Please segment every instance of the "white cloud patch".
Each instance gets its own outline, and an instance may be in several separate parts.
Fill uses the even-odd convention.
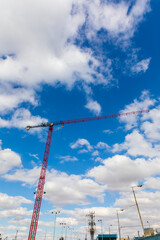
[[[149,5],[150,1],[142,0],[136,0],[132,7],[130,6],[130,2],[121,1],[117,3],[109,2],[103,2],[102,4],[100,0],[95,0],[93,1],[85,1],[84,5],[87,6],[88,14],[88,24],[90,31],[87,36],[90,37],[96,32],[102,28],[108,31],[108,32],[112,38],[120,39],[126,40],[133,36],[134,33],[136,29],[138,23],[143,20],[143,15],[148,11],[150,10]]]
[[[151,157],[155,157],[160,156],[160,152],[154,147],[153,147],[152,143],[148,142],[147,141],[143,136],[144,135],[140,134],[137,130],[135,130],[130,134],[126,135],[124,143],[120,144],[117,144],[113,145],[113,149],[111,150],[115,153],[116,152],[120,152],[124,150],[128,155],[136,157],[139,156]]]
[[[2,150],[0,146],[0,166],[1,166],[0,171],[0,175],[4,174],[16,167],[21,167],[22,165],[21,160],[21,156],[20,158],[19,154],[15,153],[15,152],[8,148],[4,149],[3,148]]]
[[[96,198],[101,202],[103,202],[104,192],[106,188],[104,186],[97,183],[91,179],[87,178],[83,178],[82,176],[78,175],[69,175],[63,172],[59,172],[55,170],[52,169],[51,171],[47,171],[45,187],[45,191],[47,192],[47,199],[49,200],[57,206],[69,204],[83,204],[88,202],[88,196]],[[20,169],[16,170],[14,174],[7,174],[4,176],[6,180],[13,181],[21,181],[24,185],[28,184],[33,185],[37,184],[37,181],[39,177],[40,173],[40,168],[36,167],[32,168],[34,169]]]
[[[91,99],[90,98],[88,102],[85,106],[85,107],[95,114],[98,115],[101,113],[101,107],[99,103],[98,102]]]
[[[10,174],[5,174],[4,177],[6,180],[11,181],[18,181],[23,182],[23,185],[29,184],[31,185],[35,185],[37,182],[39,178],[40,174],[40,172],[41,168],[36,166],[32,169],[24,169],[26,168],[21,169],[17,169],[14,173]]]
[[[57,158],[61,160],[60,163],[69,162],[73,162],[78,161],[77,157],[72,156],[68,155],[64,156],[58,156]]]
[[[101,149],[108,150],[110,148],[109,145],[103,142],[98,142],[96,146],[97,149]]]
[[[40,124],[44,122],[48,122],[48,120],[39,116],[32,116],[31,112],[27,109],[23,108],[16,109],[12,116],[11,119],[6,119],[0,118],[0,127],[7,128],[13,128],[23,129],[25,130],[28,125],[30,126]],[[32,132],[39,131],[41,131],[41,128],[35,128],[37,129],[33,129]]]
[[[89,170],[86,176],[94,178],[96,181],[102,184],[105,184],[109,190],[118,190],[125,189],[125,190],[131,186],[131,185],[135,185],[136,183],[144,178],[160,173],[160,165],[159,158],[155,158],[151,160],[146,160],[143,158],[137,158],[136,160],[132,160],[131,158],[121,155],[117,155],[110,158],[108,158],[104,160],[102,164]]]
[[[70,145],[71,149],[75,149],[85,147],[87,148],[83,150],[87,150],[84,152],[88,151],[87,152],[92,150],[93,148],[89,142],[88,140],[84,139],[78,139],[75,143],[71,143]]]
[[[27,88],[20,87],[18,88],[14,88],[7,84],[5,86],[5,84],[0,87],[0,110],[1,114],[2,114],[6,115],[8,111],[13,111],[13,109],[20,105],[20,104],[24,102],[28,102],[32,104],[33,105],[37,105],[38,102],[37,101],[35,98],[35,91],[31,89]]]
[[[0,82],[1,89],[0,94],[0,112],[4,115],[21,106],[23,102],[36,106],[38,102],[36,93],[44,83],[53,86],[61,84],[70,89],[74,86],[76,82],[81,82],[87,95],[90,95],[92,91],[91,86],[98,84],[107,85],[114,81],[112,74],[112,59],[106,59],[105,68],[99,57],[97,59],[91,49],[81,48],[74,43],[77,36],[81,36],[80,31],[82,26],[86,26],[86,34],[90,39],[102,28],[108,32],[110,37],[117,40],[120,39],[125,41],[132,37],[138,25],[143,19],[144,14],[150,10],[149,5],[150,0],[137,0],[131,8],[130,3],[122,1],[118,3],[106,2],[101,3],[101,0],[96,0],[92,1],[88,0],[77,1],[73,0],[65,0],[55,1],[47,0],[44,2],[25,0],[20,5],[18,0],[2,0],[0,3]],[[98,116],[101,112],[101,105],[96,101],[90,99],[85,107]],[[144,71],[147,66],[147,59],[137,65]],[[7,125],[6,119],[0,119],[1,126]],[[99,69],[103,69],[105,76],[99,71]]]
[[[142,110],[146,110],[155,105],[156,101],[156,100],[151,98],[149,92],[144,90],[141,95],[139,99],[134,99],[133,103],[126,105],[124,109],[120,111],[120,113],[131,112]],[[126,123],[125,124],[126,131],[127,130],[129,130],[135,127],[137,127],[138,121],[140,118],[140,116],[144,116],[149,114],[148,113],[145,113],[137,115],[134,114],[126,116],[123,116],[119,118],[120,122]]]
[[[142,60],[136,64],[137,65],[132,66],[131,71],[135,73],[144,72],[146,72],[147,68],[148,69],[150,62],[151,58],[147,58],[147,59]]]
[[[159,107],[160,106],[156,107],[149,112],[149,113],[144,116],[143,115],[142,121],[141,130],[145,132],[144,133],[147,139],[149,139],[149,141],[157,143],[156,142],[160,143],[159,142],[160,138],[160,127],[159,123],[160,119],[160,112]],[[159,101],[158,102],[159,104]]]
[[[7,194],[1,193],[0,194],[0,209],[14,209],[21,206],[21,204],[32,204],[32,201],[21,196],[8,196]]]
[[[81,176],[77,175],[68,175],[65,173],[52,170],[51,172],[47,174],[46,184],[45,185],[45,189],[47,193],[47,199],[54,203],[56,205],[77,204],[83,204],[88,202],[88,196],[96,198],[101,202],[103,202],[105,187],[102,185],[97,184],[96,182],[88,178],[82,178]],[[53,194],[56,192],[58,194]],[[60,191],[58,190],[61,189]]]

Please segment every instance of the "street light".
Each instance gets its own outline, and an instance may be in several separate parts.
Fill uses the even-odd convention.
[[[60,223],[60,225],[62,225],[61,240],[63,240],[63,228],[65,224],[66,226],[66,223],[62,223],[64,222]]]
[[[112,225],[113,224],[109,225],[109,236],[110,234],[110,228]]]
[[[118,226],[119,236],[119,240],[121,240],[121,234],[120,227],[119,216],[118,212],[120,211],[124,211],[124,209],[119,209],[121,210],[117,210],[117,216]]]
[[[54,222],[54,227],[53,236],[53,240],[55,240],[55,236],[56,222],[56,218],[57,214],[60,214],[60,211],[52,211],[52,215],[53,213],[55,215]]]
[[[149,225],[149,229],[150,227],[150,222],[148,221],[147,222]]]
[[[65,234],[65,240],[67,240],[67,228],[69,228],[69,226],[64,226],[65,229],[66,227]]]
[[[111,240],[110,235],[110,228],[112,225],[113,224],[109,225],[109,240]]]
[[[103,240],[103,236],[102,225],[102,219],[99,219],[98,222],[101,222],[101,230],[102,240]]]
[[[138,187],[142,187],[144,185],[136,185],[138,186],[134,186],[130,187],[132,188],[132,190],[134,197],[137,208],[140,220],[143,231],[144,234],[144,227],[142,219],[139,208],[138,204],[135,193],[134,188]]]

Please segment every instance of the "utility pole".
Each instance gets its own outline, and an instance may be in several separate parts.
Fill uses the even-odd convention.
[[[89,228],[91,240],[94,240],[95,226],[96,225],[95,222],[95,212],[90,212],[90,213],[85,216],[88,216],[89,218],[89,223],[88,223],[90,230]]]
[[[141,224],[143,230],[143,234],[145,234],[144,227],[142,219],[140,212],[140,211],[136,197],[134,189],[136,187],[142,187],[142,185],[136,185],[138,186],[134,186],[130,187],[132,188],[132,190],[134,197],[137,208],[137,209],[139,216]]]
[[[120,224],[118,211],[124,211],[124,209],[119,209],[121,210],[117,210],[117,216],[118,226],[119,236],[119,240],[121,240],[121,237]]]

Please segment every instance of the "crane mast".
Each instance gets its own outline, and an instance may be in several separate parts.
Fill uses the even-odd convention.
[[[62,125],[66,124],[83,122],[97,120],[103,119],[116,117],[120,117],[135,114],[139,114],[149,112],[149,110],[141,110],[139,111],[130,112],[124,113],[116,114],[100,116],[96,117],[83,118],[70,120],[61,121],[57,121],[45,123],[39,124],[41,125],[31,126],[27,126],[26,129],[29,130],[31,129],[29,128],[45,127],[49,127],[47,139],[45,149],[42,165],[41,170],[40,176],[38,184],[34,206],[32,216],[29,233],[28,238],[28,240],[35,240],[37,229],[39,216],[40,212],[41,204],[43,193],[45,181],[47,166],[51,141],[53,129],[53,126],[58,125]],[[93,238],[94,234],[93,228],[90,232],[91,236],[91,240]]]
[[[44,156],[42,164],[40,176],[38,184],[38,186],[36,194],[35,202],[32,216],[30,228],[28,239],[29,240],[35,240],[38,223],[38,222],[40,211],[41,204],[43,193],[44,188],[45,180],[46,173],[48,160],[50,147],[51,143],[52,134],[53,130],[53,127],[49,127],[49,129],[46,143]]]

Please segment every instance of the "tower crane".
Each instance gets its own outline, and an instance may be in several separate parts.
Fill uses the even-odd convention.
[[[136,114],[146,113],[150,111],[148,110],[142,110],[138,111],[135,111],[123,113],[108,115],[93,117],[83,118],[70,120],[58,121],[49,122],[40,124],[40,125],[31,126],[27,126],[26,129],[29,130],[32,128],[45,127],[49,127],[47,138],[44,155],[41,169],[40,176],[38,184],[34,206],[32,216],[29,233],[28,238],[28,240],[35,240],[37,230],[38,222],[40,211],[41,204],[43,193],[44,186],[45,182],[46,173],[48,160],[50,147],[51,143],[52,134],[53,130],[53,126],[59,125],[63,125],[62,126],[66,124],[77,123],[89,121],[105,119],[110,118],[126,116]]]

